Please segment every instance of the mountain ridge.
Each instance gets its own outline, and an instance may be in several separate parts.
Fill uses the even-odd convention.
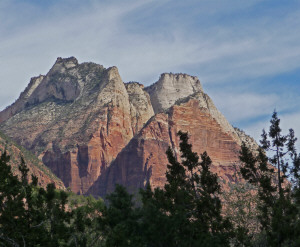
[[[112,187],[121,173],[131,167],[130,163],[113,165],[113,167],[123,167],[116,170],[110,167],[126,150],[130,150],[128,160],[132,159],[144,166],[149,163],[145,155],[150,155],[152,148],[157,150],[155,155],[162,157],[168,145],[172,145],[177,154],[176,134],[178,130],[189,131],[191,136],[196,135],[207,140],[206,134],[222,142],[223,138],[229,138],[235,147],[235,154],[242,141],[242,135],[237,132],[217,109],[208,95],[204,93],[200,80],[196,77],[185,74],[163,73],[157,82],[147,87],[137,82],[124,83],[116,67],[105,68],[94,63],[79,63],[76,58],[58,58],[53,66],[45,76],[40,76],[33,79],[17,101],[0,113],[0,129],[19,144],[24,146],[38,156],[56,175],[62,179],[66,187],[70,187],[73,192],[84,194],[90,193],[103,195],[112,189],[100,189],[95,186],[107,186]],[[212,159],[217,162],[217,149],[229,150],[229,146],[208,142],[197,145],[197,139],[191,138],[193,146],[197,152],[202,152],[205,148],[213,150]],[[160,172],[153,175],[143,173],[144,178],[155,181],[163,176],[166,168],[153,163],[151,167],[160,167]],[[152,134],[162,145],[160,149],[152,143],[149,147],[144,145]],[[200,115],[204,118],[192,117],[191,113]],[[139,186],[143,186],[132,180],[128,182]],[[201,132],[197,131],[197,126],[203,126]],[[145,142],[137,145],[139,138]],[[134,147],[128,147],[133,142],[137,142]],[[113,172],[116,176],[108,175],[109,171]],[[236,155],[232,153],[235,161],[238,162]],[[167,131],[163,130],[164,126],[169,126]],[[203,122],[214,127],[204,126]],[[162,186],[159,182],[153,185]]]

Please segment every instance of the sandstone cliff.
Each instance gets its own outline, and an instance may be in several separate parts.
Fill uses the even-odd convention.
[[[162,74],[157,82],[146,88],[138,82],[123,83],[116,67],[107,68],[93,63],[79,63],[75,57],[65,59],[59,57],[54,65],[47,74],[32,79],[28,86],[17,101],[0,113],[0,128],[5,134],[37,155],[64,183],[66,187],[77,193],[103,195],[112,190],[115,183],[120,183],[125,185],[133,191],[150,181],[153,186],[163,186],[165,179],[166,163],[165,151],[170,144],[178,156],[178,141],[176,134],[179,130],[188,131],[191,137],[191,142],[195,151],[199,153],[207,150],[213,161],[213,168],[224,181],[230,181],[238,163],[238,153],[239,147],[245,136],[231,126],[223,115],[217,110],[212,101],[204,92],[198,78],[184,74]]]

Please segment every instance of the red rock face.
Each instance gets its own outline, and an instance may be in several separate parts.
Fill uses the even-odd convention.
[[[207,151],[213,162],[212,171],[218,173],[219,177],[227,181],[234,181],[235,166],[239,163],[238,153],[240,148],[234,137],[230,133],[226,133],[216,120],[212,118],[208,110],[199,106],[199,101],[192,99],[185,103],[171,107],[167,113],[159,113],[140,131],[121,152],[106,172],[102,175],[89,192],[96,195],[99,194],[104,195],[112,191],[115,184],[121,184],[127,187],[131,192],[135,192],[138,188],[143,187],[148,181],[154,187],[163,187],[166,181],[165,175],[168,162],[165,152],[170,145],[175,152],[178,159],[180,159],[179,148],[179,140],[176,134],[180,130],[189,133],[190,138],[190,142],[193,146],[193,150],[199,154]]]
[[[59,149],[54,148],[53,151],[46,150],[42,157],[43,162],[59,177],[63,180],[64,184],[76,193],[86,193],[90,187],[110,164],[111,162],[126,145],[132,137],[132,133],[130,123],[126,118],[129,118],[119,108],[113,108],[109,114],[104,114],[110,118],[98,123],[99,128],[96,132],[92,134],[87,144],[79,145],[72,151],[63,152]]]

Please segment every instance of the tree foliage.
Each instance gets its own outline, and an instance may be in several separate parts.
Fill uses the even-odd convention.
[[[30,184],[27,178],[28,174],[28,170],[22,158],[19,168],[21,174],[20,179],[12,174],[10,166],[7,164],[9,160],[9,156],[4,152],[1,157],[0,162],[0,243],[5,246],[65,246],[67,241],[68,229],[67,225],[70,221],[70,213],[65,209],[67,196],[65,191],[56,191],[53,184],[49,184],[46,190],[37,186],[37,178],[33,176]]]
[[[252,184],[258,187],[259,202],[258,207],[260,213],[259,217],[261,225],[261,231],[267,234],[269,246],[299,246],[299,205],[298,201],[299,189],[299,156],[296,151],[295,145],[296,141],[293,130],[289,129],[289,134],[283,135],[280,126],[280,120],[275,111],[272,116],[271,123],[268,133],[263,130],[261,143],[260,147],[255,154],[248,149],[244,143],[242,147],[240,158],[243,163],[241,170],[243,177]],[[269,154],[270,158],[266,155]]]
[[[239,176],[236,183],[229,183],[229,190],[224,192],[222,196],[223,197],[224,207],[225,207],[224,212],[231,222],[233,226],[235,234],[235,238],[233,238],[231,242],[232,246],[251,246],[256,242],[260,241],[261,237],[259,233],[259,229],[260,225],[258,217],[259,216],[259,212],[257,208],[258,202],[257,188],[254,186],[246,182],[243,182],[240,176]]]
[[[166,151],[169,162],[166,175],[167,181],[163,189],[156,188],[153,193],[149,186],[142,194],[144,215],[148,223],[145,227],[150,232],[155,232],[155,225],[160,224],[159,232],[155,233],[153,239],[147,240],[154,246],[223,246],[229,245],[231,229],[231,225],[228,220],[223,218],[221,214],[220,187],[217,176],[210,171],[211,160],[205,151],[201,156],[200,162],[198,155],[192,151],[192,145],[188,143],[188,134],[179,132],[181,157],[181,164],[178,160],[170,148]],[[160,234],[165,239],[161,239]],[[156,242],[159,238],[159,243]]]
[[[20,178],[12,174],[11,168],[8,164],[9,160],[9,156],[4,152],[0,159],[0,246],[57,246],[96,246],[94,245],[87,245],[94,234],[88,234],[87,228],[92,225],[94,220],[91,215],[96,209],[100,208],[99,203],[89,200],[80,207],[71,208],[68,200],[69,196],[68,192],[56,190],[54,184],[48,184],[46,189],[38,187],[38,179],[33,176],[31,184],[28,181],[28,169],[22,158],[19,168],[21,174]]]

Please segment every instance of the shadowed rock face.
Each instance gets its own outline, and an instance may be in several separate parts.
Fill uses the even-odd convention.
[[[132,192],[144,186],[146,182],[150,181],[153,187],[165,184],[165,176],[167,160],[165,153],[168,146],[172,146],[178,156],[178,140],[176,133],[180,130],[189,132],[194,150],[199,153],[206,150],[213,160],[213,168],[224,179],[228,181],[232,179],[238,159],[237,155],[241,141],[246,138],[243,134],[234,129],[216,108],[210,98],[204,93],[198,78],[184,74],[162,74],[159,80],[151,86],[146,88],[138,82],[123,83],[116,67],[107,68],[93,63],[85,63],[79,64],[75,57],[64,59],[58,58],[56,62],[47,75],[32,78],[28,86],[17,101],[0,113],[0,128],[5,134],[37,155],[64,183],[66,187],[70,187],[76,193],[103,195],[113,190],[115,183],[125,184]]]

